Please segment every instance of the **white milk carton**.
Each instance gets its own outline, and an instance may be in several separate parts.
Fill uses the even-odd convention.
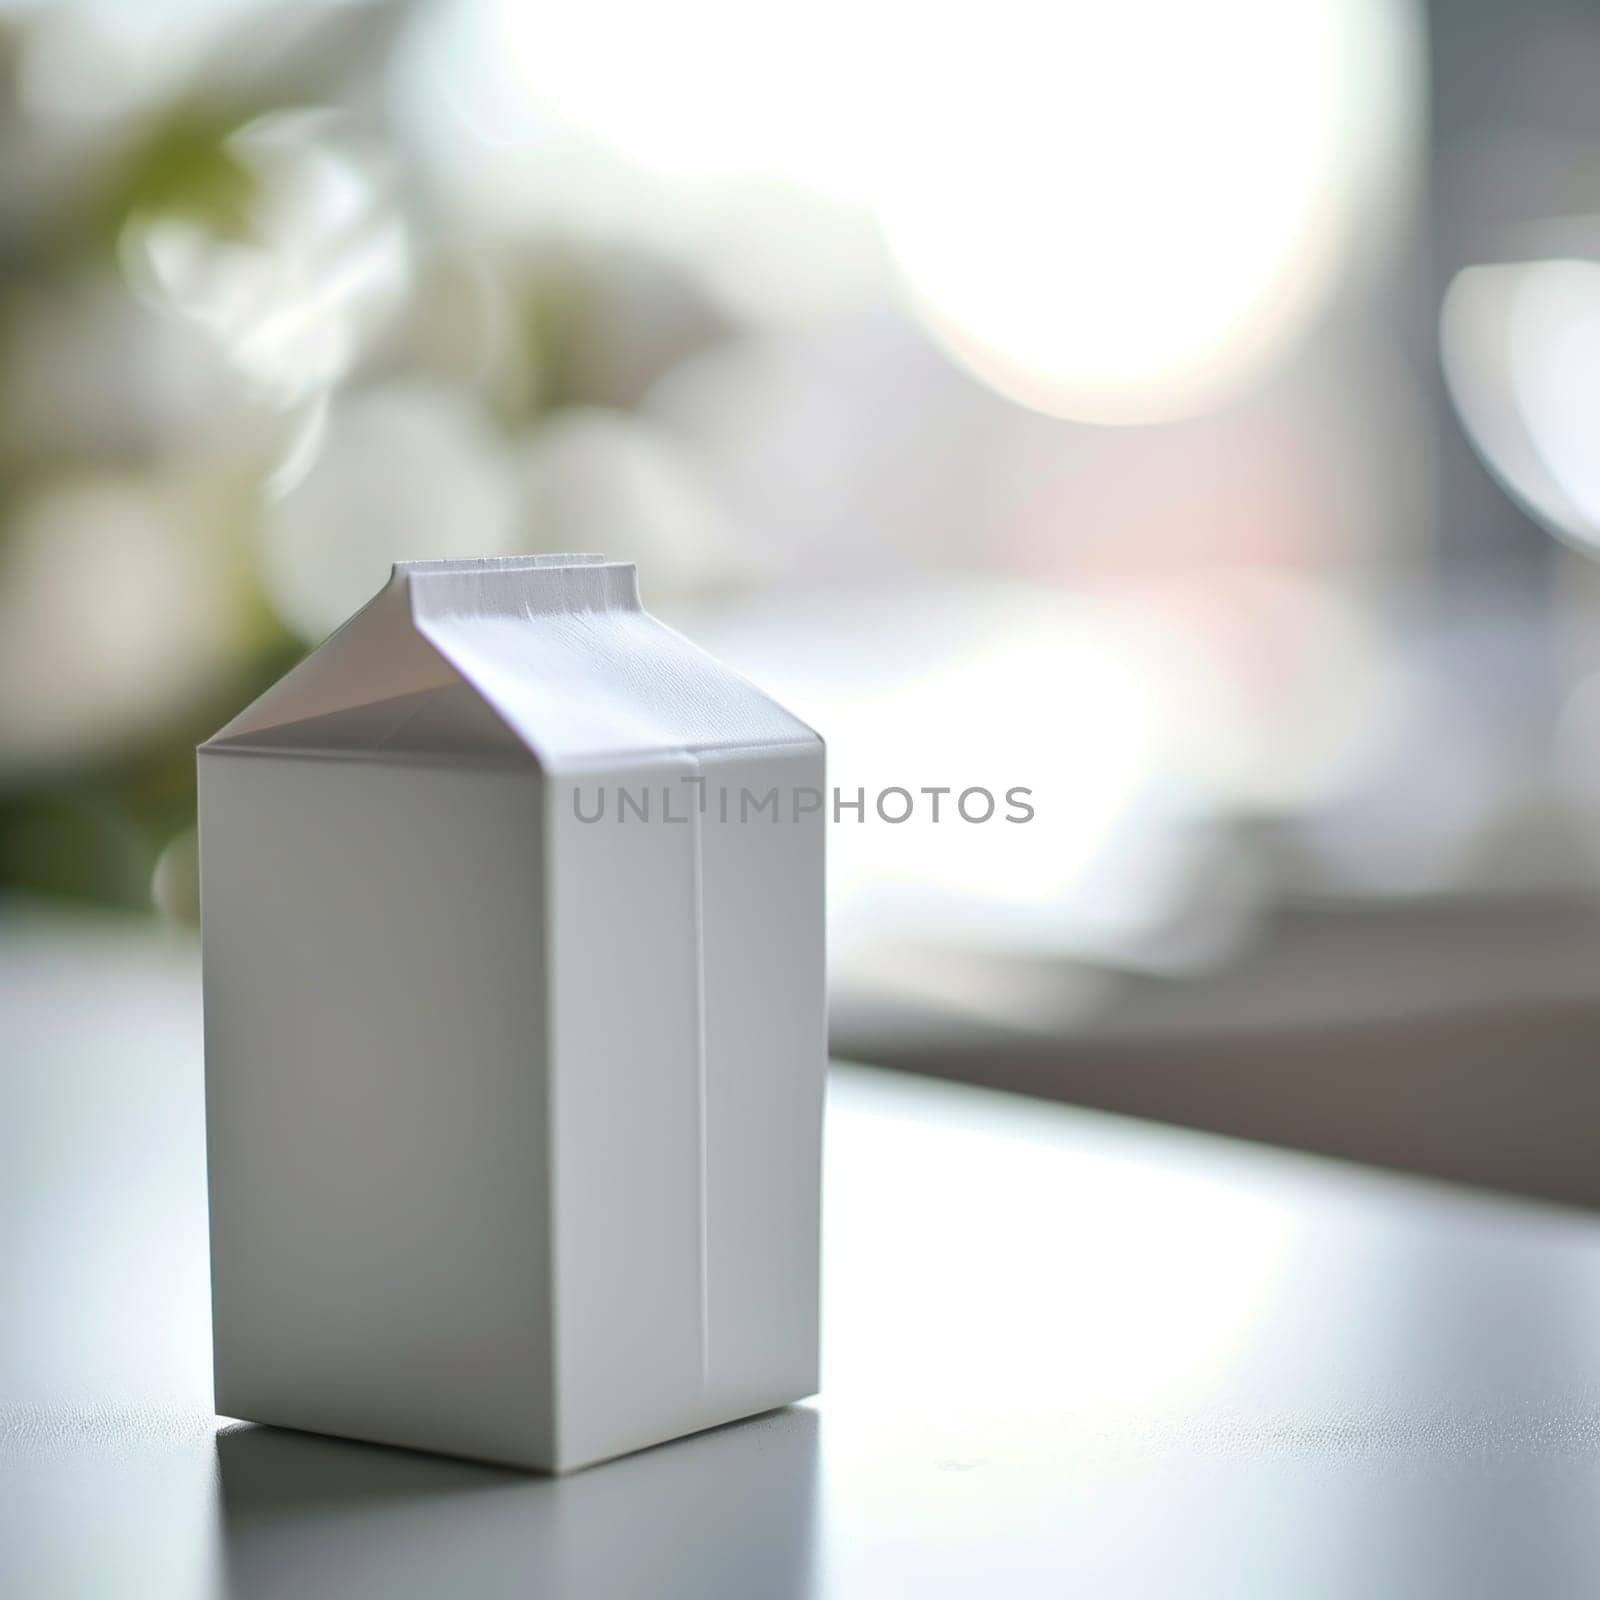
[[[820,1127],[824,1076],[823,744],[810,728],[640,608],[634,567],[580,555],[398,565],[386,589],[322,646],[199,750],[207,1113],[217,1410],[234,1417],[560,1472],[796,1400],[817,1388]]]

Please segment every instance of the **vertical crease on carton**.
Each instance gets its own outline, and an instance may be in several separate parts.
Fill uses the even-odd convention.
[[[698,1232],[699,1303],[699,1363],[702,1392],[709,1387],[709,1181],[708,1162],[709,1140],[709,1076],[707,1056],[707,995],[704,923],[704,793],[703,768],[698,759],[691,758],[702,781],[696,785],[701,804],[691,809],[693,954],[695,981],[695,1039]]]

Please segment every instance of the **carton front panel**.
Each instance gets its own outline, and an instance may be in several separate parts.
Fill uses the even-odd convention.
[[[549,1458],[551,1426],[543,1034],[543,920],[537,774],[221,752],[201,756],[201,829],[208,1140],[218,1409],[230,1416],[532,1465]]]

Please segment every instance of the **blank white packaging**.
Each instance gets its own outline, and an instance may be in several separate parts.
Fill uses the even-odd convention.
[[[583,555],[401,564],[376,599],[199,751],[207,1112],[217,1409],[235,1417],[557,1472],[804,1398],[817,1388],[819,1167],[824,1068],[823,746],[812,730],[640,608],[634,567]]]

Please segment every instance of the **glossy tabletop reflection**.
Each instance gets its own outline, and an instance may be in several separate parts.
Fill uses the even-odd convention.
[[[824,1393],[817,1401],[556,1480],[230,1422],[210,1414],[198,975],[193,942],[147,929],[22,911],[0,922],[0,1584],[5,1595],[718,1597],[1056,1595],[1541,1596],[1600,1592],[1600,1218],[1026,1100],[855,1068],[835,1070],[828,1122]]]

